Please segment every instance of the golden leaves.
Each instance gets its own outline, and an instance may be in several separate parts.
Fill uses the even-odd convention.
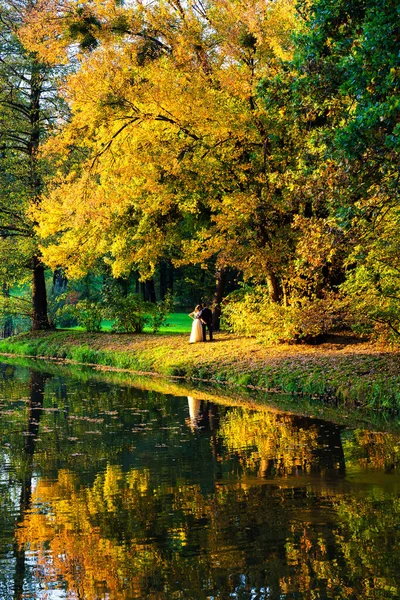
[[[252,231],[244,244],[238,232],[252,225],[251,210],[257,211],[261,190],[265,184],[265,134],[273,119],[257,96],[257,86],[261,78],[275,71],[277,58],[284,55],[289,45],[288,33],[293,27],[293,6],[286,0],[267,5],[259,0],[249,2],[217,0],[201,14],[192,7],[166,2],[120,7],[95,1],[80,14],[80,5],[71,1],[57,7],[55,2],[43,0],[43,21],[55,19],[53,56],[71,47],[71,25],[92,19],[101,45],[80,59],[80,68],[65,81],[65,97],[73,112],[71,122],[47,145],[46,153],[60,163],[59,180],[54,181],[40,211],[35,214],[39,233],[44,241],[43,255],[51,266],[62,265],[77,276],[101,258],[111,265],[115,275],[121,275],[134,266],[144,273],[151,274],[160,258],[168,254],[176,261],[202,261],[220,252],[220,261],[233,263],[249,243],[248,255],[257,245]],[[29,35],[36,37],[40,16],[31,14]],[[115,30],[115,18],[124,19],[125,32]],[[212,238],[203,235],[207,226],[213,233]],[[239,259],[240,267],[248,260],[244,255]],[[200,255],[192,254],[196,246]]]

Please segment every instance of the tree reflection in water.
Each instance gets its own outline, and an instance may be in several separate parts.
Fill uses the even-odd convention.
[[[93,600],[234,598],[397,598],[399,523],[398,436],[345,430],[333,424],[266,409],[253,410],[198,400],[194,394],[184,399],[94,382],[66,381],[54,378],[47,383],[43,401],[44,378],[31,379],[27,436],[9,447],[11,452],[23,450],[24,466],[20,468],[21,501],[16,530],[16,571],[13,598],[51,598],[51,589],[65,590],[63,598]],[[24,559],[35,562],[34,582],[29,586]],[[33,456],[37,481],[32,489]],[[13,412],[14,424],[23,415]],[[384,482],[373,479],[378,471]]]
[[[267,478],[290,476],[305,474],[321,474],[325,476],[343,476],[345,471],[345,463],[341,437],[341,428],[335,424],[289,414],[263,411],[244,411],[240,409],[234,409],[227,414],[222,424],[220,433],[229,451],[238,453],[245,469],[256,469],[259,476]]]
[[[21,459],[21,464],[19,480],[20,488],[19,510],[16,523],[17,529],[23,522],[26,514],[28,513],[31,506],[33,469],[35,448],[38,436],[43,407],[45,382],[49,378],[45,373],[31,370],[29,386],[30,393],[27,406],[27,426],[24,432],[24,442]],[[14,600],[20,600],[23,596],[23,590],[25,578],[25,548],[16,540],[14,544],[15,566],[14,589]]]

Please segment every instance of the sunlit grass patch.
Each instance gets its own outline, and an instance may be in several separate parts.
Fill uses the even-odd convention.
[[[172,313],[168,318],[165,325],[161,327],[159,333],[163,334],[166,333],[172,334],[173,333],[186,333],[189,335],[191,329],[192,321],[187,313]],[[146,326],[144,331],[150,331],[150,327]]]
[[[167,319],[165,324],[159,329],[158,334],[168,334],[187,333],[189,336],[191,328],[192,321],[187,313],[172,313]],[[101,331],[110,333],[112,331],[113,321],[104,319],[101,323]],[[61,329],[73,331],[85,331],[81,325],[68,328],[63,328]],[[151,333],[152,331],[150,325],[145,325],[144,330],[145,333]]]

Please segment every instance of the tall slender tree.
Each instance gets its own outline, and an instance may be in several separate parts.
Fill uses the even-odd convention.
[[[30,312],[33,330],[49,328],[45,274],[45,268],[38,245],[35,230],[35,221],[31,214],[31,210],[40,206],[44,185],[44,173],[48,167],[40,156],[41,145],[53,127],[55,120],[60,119],[63,111],[62,106],[57,97],[55,83],[56,69],[44,64],[35,53],[25,49],[18,37],[19,28],[23,25],[26,12],[32,5],[31,1],[17,0],[0,4],[0,246],[2,257],[0,276],[2,283],[11,287],[21,283],[28,284],[32,292],[32,304]]]

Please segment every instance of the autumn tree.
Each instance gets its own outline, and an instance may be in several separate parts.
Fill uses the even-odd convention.
[[[44,265],[34,229],[36,223],[29,212],[40,205],[43,189],[43,176],[47,168],[39,155],[41,144],[57,118],[62,118],[61,106],[56,98],[54,69],[47,66],[32,52],[26,50],[18,38],[18,30],[23,22],[24,12],[30,3],[16,1],[1,4],[0,9],[0,206],[0,241],[3,260],[0,269],[0,278],[6,291],[3,297],[9,302],[9,288],[18,284],[28,284],[32,291],[32,307],[13,309],[31,316],[33,329],[45,329],[49,327]]]
[[[48,61],[77,59],[81,68],[67,81],[65,97],[74,113],[70,123],[47,147],[47,154],[58,157],[59,173],[35,215],[47,264],[67,267],[71,276],[83,274],[101,259],[118,278],[135,269],[147,280],[161,263],[213,265],[222,283],[227,267],[239,270],[246,280],[264,285],[268,290],[268,303],[296,309],[309,317],[309,304],[317,304],[322,315],[342,290],[353,300],[353,310],[399,334],[398,237],[398,47],[397,8],[388,0],[383,3],[333,0],[298,1],[295,10],[289,0],[268,3],[219,0],[213,3],[168,1],[122,6],[111,1],[82,5],[72,1],[42,0],[31,9],[23,35],[24,43]],[[302,316],[297,338],[305,338]]]
[[[267,282],[273,301],[282,298],[282,284],[291,245],[291,199],[282,192],[286,156],[275,133],[275,115],[257,96],[259,79],[271,77],[280,69],[280,58],[291,56],[290,32],[295,26],[293,6],[285,0],[269,5],[255,0],[248,2],[158,2],[154,4],[122,7],[94,3],[80,12],[74,3],[64,4],[63,20],[57,18],[57,7],[47,1],[32,17],[26,40],[37,50],[59,56],[64,48],[70,48],[72,37],[92,50],[81,58],[81,69],[68,80],[66,98],[74,112],[70,123],[47,149],[61,157],[60,175],[36,216],[44,243],[43,253],[48,264],[66,266],[71,276],[81,275],[101,256],[111,267],[115,276],[125,275],[133,265],[146,280],[162,260],[171,260],[177,265],[188,263],[206,265],[213,260],[218,273],[231,266],[243,272],[245,277]],[[72,149],[81,148],[89,157],[74,168],[65,169],[63,161]],[[47,18],[54,28],[52,40],[40,38],[40,28]]]

